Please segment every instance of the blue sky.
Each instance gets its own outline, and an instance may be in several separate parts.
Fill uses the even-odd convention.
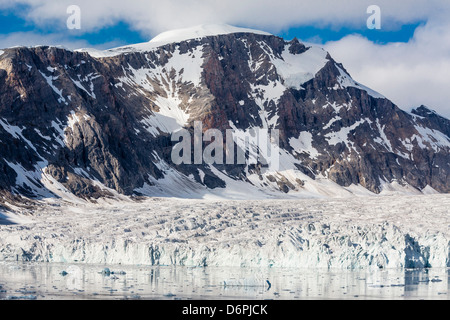
[[[23,45],[61,45],[70,49],[91,47],[103,49],[147,41],[161,32],[200,24],[221,23],[267,31],[287,39],[298,38],[306,42],[323,46],[337,61],[341,62],[356,80],[383,94],[407,111],[423,104],[450,118],[450,77],[446,74],[450,67],[450,1],[434,0],[406,0],[402,1],[382,0],[375,1],[381,10],[382,26],[381,30],[368,30],[366,23],[369,16],[367,9],[373,0],[279,0],[275,2],[271,0],[163,0],[94,0],[0,0],[0,48]],[[68,16],[67,6],[77,4],[81,10],[82,30],[68,30],[66,24]]]

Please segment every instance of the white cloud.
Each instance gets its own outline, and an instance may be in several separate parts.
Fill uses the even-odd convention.
[[[267,31],[276,32],[296,25],[349,26],[365,26],[368,16],[366,11],[368,6],[374,4],[372,0],[322,0],[318,1],[302,0],[293,1],[289,0],[183,0],[126,0],[61,0],[57,1],[39,0],[2,0],[0,7],[12,7],[18,4],[26,4],[31,8],[22,12],[25,17],[39,25],[57,25],[64,26],[67,18],[66,10],[69,5],[79,5],[82,13],[82,25],[85,31],[90,31],[110,25],[118,21],[126,21],[134,28],[146,35],[153,36],[162,31],[206,23],[225,23],[249,27],[259,28]],[[400,23],[408,23],[425,19],[443,12],[450,13],[450,2],[439,0],[413,0],[407,1],[377,0],[377,5],[381,7],[385,28]]]
[[[360,36],[348,36],[336,42],[328,42],[325,47],[338,62],[342,62],[353,78],[371,88],[378,91],[406,110],[419,106],[423,104],[450,118],[450,79],[449,75],[450,65],[450,23],[442,23],[435,21],[418,28],[413,38],[407,43],[392,43],[385,45],[376,44]]]

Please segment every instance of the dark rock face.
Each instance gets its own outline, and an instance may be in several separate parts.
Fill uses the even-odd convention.
[[[373,192],[381,192],[384,183],[398,182],[421,190],[429,186],[440,192],[450,192],[450,121],[423,106],[410,113],[400,110],[389,100],[354,82],[342,66],[325,53],[306,47],[295,39],[291,42],[272,36],[243,33],[209,37],[171,44],[149,50],[134,51],[105,58],[95,58],[86,53],[48,47],[5,49],[0,58],[0,184],[2,193],[20,194],[29,197],[44,197],[71,193],[81,197],[96,198],[117,193],[128,195],[162,195],[169,187],[184,189],[204,187],[212,189],[229,187],[217,170],[232,179],[251,184],[258,188],[275,188],[281,192],[300,191],[315,180],[328,179],[344,187],[360,185]],[[278,172],[263,173],[260,165],[176,165],[171,162],[172,132],[183,127],[192,131],[194,121],[202,121],[204,130],[215,128],[220,130],[257,128],[278,129],[280,133],[280,147],[289,159],[290,167]],[[286,174],[285,170],[293,170],[295,174]]]

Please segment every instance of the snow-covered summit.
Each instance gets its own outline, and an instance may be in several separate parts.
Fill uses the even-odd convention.
[[[87,49],[80,49],[76,51],[87,52],[92,56],[98,58],[115,56],[124,53],[140,51],[150,51],[158,47],[173,43],[178,43],[184,41],[212,36],[216,36],[223,35],[241,33],[250,33],[269,36],[273,34],[262,31],[237,27],[225,24],[204,24],[188,28],[178,29],[164,32],[158,35],[148,42],[125,46],[104,51],[89,48]]]
[[[205,37],[239,33],[250,33],[264,35],[272,35],[272,34],[262,31],[244,28],[241,28],[225,24],[206,24],[188,28],[180,29],[164,32],[160,34],[151,40],[150,43],[159,45],[160,46],[166,44],[179,42],[188,40],[201,38]]]

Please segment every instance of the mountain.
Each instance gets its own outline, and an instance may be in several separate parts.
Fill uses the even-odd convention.
[[[18,47],[0,50],[0,191],[4,197],[18,195],[31,198],[62,197],[67,198],[90,198],[128,196],[157,196],[202,197],[210,195],[234,198],[254,197],[319,196],[394,192],[425,193],[450,191],[450,121],[423,105],[410,113],[400,109],[387,98],[353,80],[345,68],[321,48],[307,46],[296,39],[288,41],[264,32],[219,25],[209,25],[164,33],[147,43],[102,51],[87,49],[72,51],[56,47]],[[263,162],[230,165],[174,164],[171,155],[176,142],[171,139],[172,133],[183,128],[193,132],[196,120],[202,123],[204,129],[234,130],[238,133],[247,133],[251,128],[279,129],[280,167],[273,171],[265,167]],[[247,152],[261,147],[252,143]]]

